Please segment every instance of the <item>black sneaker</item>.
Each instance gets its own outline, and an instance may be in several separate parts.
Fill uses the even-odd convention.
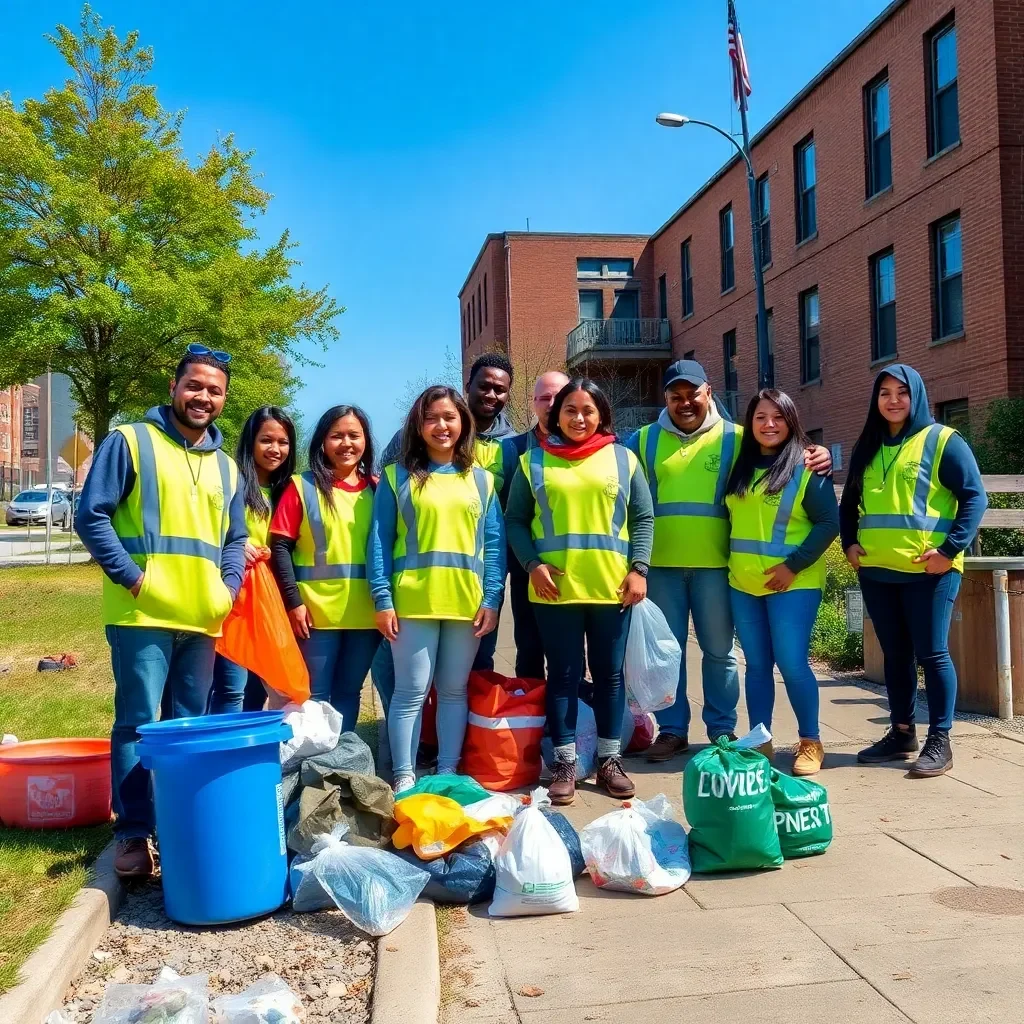
[[[909,773],[912,777],[927,778],[940,776],[949,771],[953,763],[953,757],[948,732],[929,732],[922,750],[916,761],[910,766]]]
[[[891,727],[882,739],[857,754],[858,763],[874,764],[897,760],[911,760],[918,751],[919,746],[916,734],[916,730],[912,727],[908,732]]]

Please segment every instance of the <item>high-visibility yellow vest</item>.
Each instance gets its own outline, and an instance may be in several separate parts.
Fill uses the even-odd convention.
[[[396,497],[398,516],[393,555],[392,595],[394,607],[398,617],[472,621],[476,616],[483,599],[484,547],[484,525],[490,502],[497,499],[493,474],[475,466],[466,474],[431,472],[421,487],[403,466],[392,463],[384,471]]]
[[[333,508],[316,487],[312,473],[304,473],[291,477],[302,504],[303,516],[292,558],[299,593],[317,629],[375,629],[374,607],[367,578],[366,551],[372,523],[373,492],[370,486],[356,492],[334,487],[332,492]]]
[[[612,443],[583,459],[571,460],[554,456],[539,446],[521,455],[520,465],[534,495],[535,511],[531,529],[536,551],[543,561],[562,570],[566,575],[555,577],[559,604],[620,604],[618,591],[628,571],[630,546],[627,518],[632,476],[638,463],[634,454],[623,446]],[[529,592],[530,601],[540,602],[531,582]]]
[[[724,498],[729,476],[738,455],[741,428],[724,419],[710,430],[691,441],[686,442],[657,423],[643,427],[639,434],[640,459],[649,482],[654,506],[655,522],[651,565],[661,567],[724,568],[729,562],[729,523]]]
[[[138,598],[104,576],[102,604],[104,624],[160,628],[219,635],[222,622],[233,605],[232,595],[221,579],[221,558],[228,525],[229,508],[237,487],[237,466],[221,450],[187,451],[153,424],[139,423],[116,427],[127,441],[135,474],[134,487],[112,516],[112,525],[123,547],[145,573]]]
[[[265,548],[269,546],[269,538],[270,514],[263,516],[253,511],[246,504],[245,509],[245,519],[249,540],[254,546]],[[271,502],[271,493],[270,488],[262,487],[260,489],[266,501],[269,511]]]
[[[500,492],[504,483],[505,469],[503,462],[503,448],[501,440],[493,440],[479,437],[475,438],[475,459],[476,465],[490,473],[494,479],[494,488],[496,492]]]
[[[925,564],[913,562],[913,558],[944,543],[958,512],[957,497],[939,482],[939,468],[946,445],[955,431],[952,427],[933,424],[904,440],[891,464],[883,458],[883,445],[864,471],[857,540],[865,552],[860,561],[861,566],[880,567],[910,573],[925,573]],[[964,556],[961,552],[952,562],[957,571],[963,572]]]
[[[742,498],[732,493],[726,499],[731,525],[729,565],[729,581],[733,588],[755,596],[766,596],[774,593],[765,586],[765,570],[783,561],[799,548],[811,531],[813,524],[803,506],[804,496],[813,474],[801,465],[780,493],[766,494],[763,487],[764,473],[755,481]],[[824,589],[827,566],[823,555],[814,564],[798,573],[789,589]]]

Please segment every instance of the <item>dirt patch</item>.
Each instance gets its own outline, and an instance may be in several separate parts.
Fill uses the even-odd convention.
[[[932,895],[933,901],[950,909],[966,912],[1002,916],[1024,916],[1024,891],[1000,887],[980,886],[959,886],[939,890]]]

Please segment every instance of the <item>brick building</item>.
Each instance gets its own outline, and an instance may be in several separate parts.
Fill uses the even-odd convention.
[[[1024,3],[1005,0],[896,0],[754,137],[752,146],[765,239],[762,252],[776,383],[797,399],[806,427],[846,461],[864,418],[870,385],[879,368],[898,358],[923,372],[938,417],[955,423],[995,398],[1024,392]],[[692,351],[740,414],[757,382],[755,308],[746,172],[737,156],[724,167],[651,236],[505,234],[489,236],[460,295],[464,362],[488,347],[506,348],[517,366],[541,362],[563,328],[567,361],[635,382],[642,357],[652,368]],[[679,143],[704,128],[684,127]],[[641,412],[652,396],[649,389],[637,399]]]

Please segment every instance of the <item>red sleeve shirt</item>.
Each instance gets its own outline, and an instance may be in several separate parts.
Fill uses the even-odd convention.
[[[294,481],[290,481],[276,507],[270,525],[270,532],[282,535],[294,540],[298,540],[300,527],[303,519],[303,507]],[[334,487],[352,493],[363,491],[370,482],[364,478],[355,486],[335,479]]]

